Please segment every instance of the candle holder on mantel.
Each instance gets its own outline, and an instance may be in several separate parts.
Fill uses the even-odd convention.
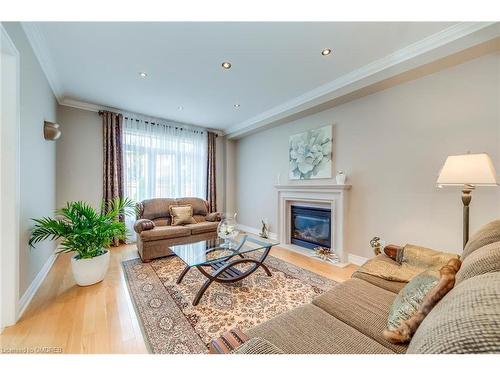
[[[340,263],[340,259],[336,253],[330,248],[326,247],[319,246],[312,249],[316,252],[313,256],[322,260],[330,262],[336,264],[336,263]]]

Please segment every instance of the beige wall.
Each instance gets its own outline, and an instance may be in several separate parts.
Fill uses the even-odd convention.
[[[102,165],[103,161],[102,140],[102,130],[101,119],[97,112],[88,111],[64,106],[58,106],[58,121],[61,126],[62,136],[57,142],[57,206],[62,207],[66,202],[81,200],[89,202],[95,207],[99,207],[102,197]]]
[[[45,141],[43,135],[43,128],[44,120],[56,121],[56,100],[41,68],[19,23],[2,23],[20,54],[20,102],[21,108],[20,149],[20,240],[19,259],[20,265],[19,280],[20,296],[22,296],[55,250],[55,244],[48,241],[39,244],[33,249],[29,248],[28,241],[33,218],[52,215],[55,207],[55,159],[56,147],[54,142]]]
[[[102,141],[102,125],[100,116],[95,112],[64,106],[58,106],[58,119],[63,133],[57,144],[57,205],[62,207],[67,201],[82,200],[87,201],[98,207],[102,199],[102,164],[103,160]],[[216,142],[217,178],[217,206],[220,211],[224,210],[225,184],[225,138],[219,135]]]
[[[436,189],[435,180],[447,155],[470,152],[488,152],[500,171],[500,54],[486,56],[351,102],[287,124],[246,137],[238,141],[236,156],[237,209],[240,224],[256,228],[261,217],[269,217],[272,231],[277,231],[277,193],[273,187],[280,172],[282,183],[288,183],[288,140],[290,135],[327,125],[334,125],[334,169],[347,171],[352,188],[347,226],[347,251],[360,256],[370,257],[369,240],[376,234],[389,243],[412,243],[457,252],[461,251],[462,208],[459,188]],[[500,188],[478,188],[473,194],[471,209],[471,229],[500,216]],[[324,183],[333,181],[315,180]]]
[[[236,207],[236,198],[237,194],[236,189],[236,183],[237,151],[237,142],[233,140],[226,139],[224,144],[225,148],[225,178],[224,182],[225,186],[225,193],[224,199],[226,212],[231,213],[237,212]]]

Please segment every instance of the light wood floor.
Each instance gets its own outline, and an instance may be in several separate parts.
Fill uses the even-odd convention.
[[[138,257],[135,245],[124,245],[112,250],[110,269],[104,281],[96,285],[85,287],[77,287],[72,278],[69,254],[61,254],[21,319],[16,325],[6,328],[0,336],[0,347],[3,352],[28,348],[34,349],[43,347],[54,348],[54,352],[71,353],[147,353],[140,326],[131,301],[120,262],[125,259]],[[357,267],[351,265],[342,268],[293,252],[276,247],[272,249],[271,255],[339,282],[349,278]]]

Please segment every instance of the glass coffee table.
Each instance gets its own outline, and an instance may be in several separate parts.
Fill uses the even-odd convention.
[[[230,283],[239,281],[247,277],[260,267],[265,271],[268,276],[273,276],[268,268],[263,264],[273,246],[279,244],[278,242],[262,238],[247,234],[240,234],[229,245],[220,238],[215,238],[188,244],[171,246],[170,249],[187,265],[177,279],[177,284],[181,283],[184,277],[190,269],[196,267],[207,279],[195,296],[192,304],[196,306],[207,289],[213,282],[226,283]],[[256,259],[244,256],[259,250],[263,250],[261,255]],[[234,267],[238,265],[249,265],[249,267]]]

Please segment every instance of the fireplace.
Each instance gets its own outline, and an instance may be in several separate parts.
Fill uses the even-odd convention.
[[[331,248],[331,209],[327,208],[312,207],[308,207],[292,205],[290,218],[291,218],[290,243],[311,249],[318,246]]]

